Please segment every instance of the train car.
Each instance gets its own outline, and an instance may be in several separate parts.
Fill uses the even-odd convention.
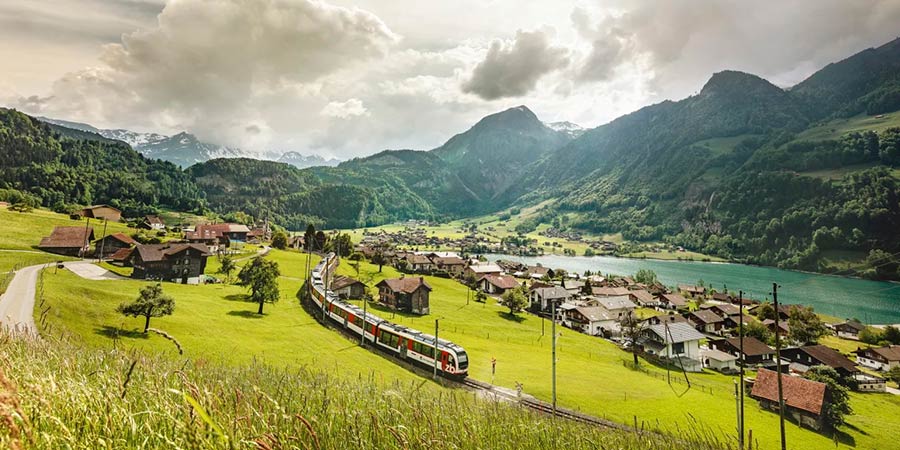
[[[434,337],[416,330],[394,324],[341,299],[327,288],[326,284],[337,268],[338,258],[332,253],[328,253],[310,273],[310,296],[317,309],[323,312],[322,318],[327,317],[333,322],[380,349],[401,359],[426,368],[433,368],[437,360],[438,370],[442,375],[453,378],[465,378],[468,367],[468,358],[464,348],[447,340],[438,339],[436,344]]]

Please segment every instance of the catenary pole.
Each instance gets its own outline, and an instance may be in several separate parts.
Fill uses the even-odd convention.
[[[551,328],[552,338],[552,408],[553,416],[556,416],[557,401],[556,382],[556,342],[557,338],[556,333],[556,308],[555,301],[551,301],[551,316],[552,324]]]
[[[777,373],[778,401],[779,406],[780,424],[781,450],[786,450],[785,422],[784,413],[785,408],[783,395],[782,374],[781,368],[782,364],[780,357],[780,350],[781,346],[780,337],[780,327],[779,323],[780,315],[777,292],[778,284],[773,282],[773,298],[775,313],[775,345],[777,363],[776,367]]]
[[[739,293],[739,343],[740,349],[739,388],[740,404],[739,423],[739,449],[744,450],[745,427],[744,418],[744,332],[743,303],[743,293],[742,289]]]

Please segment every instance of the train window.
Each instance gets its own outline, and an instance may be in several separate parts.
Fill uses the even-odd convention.
[[[413,342],[413,350],[417,353],[421,354],[430,358],[434,358],[434,350],[433,346],[429,346],[425,344],[418,342]]]
[[[362,318],[357,316],[357,317],[354,318],[353,324],[358,327],[362,328],[363,326],[363,320]]]
[[[391,347],[397,347],[399,344],[399,337],[394,334],[382,331],[379,337],[379,341]]]

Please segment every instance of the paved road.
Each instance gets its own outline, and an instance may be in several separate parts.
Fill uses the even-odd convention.
[[[108,270],[96,265],[93,261],[87,260],[77,261],[65,262],[64,266],[73,273],[85,279],[92,280],[121,280],[125,278]]]
[[[29,335],[38,336],[33,316],[37,280],[39,271],[46,265],[42,264],[28,267],[18,270],[0,300],[0,326],[5,330],[11,330]]]

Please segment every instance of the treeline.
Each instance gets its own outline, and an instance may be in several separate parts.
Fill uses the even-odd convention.
[[[202,212],[205,208],[203,194],[185,173],[171,163],[146,159],[124,143],[74,139],[61,136],[50,129],[47,125],[17,111],[0,108],[0,157],[4,162],[0,170],[0,189],[7,190],[4,196],[26,202],[33,206],[44,206],[60,212],[68,212],[83,205],[106,203],[120,208],[128,217],[157,212],[160,207],[192,212]]]

